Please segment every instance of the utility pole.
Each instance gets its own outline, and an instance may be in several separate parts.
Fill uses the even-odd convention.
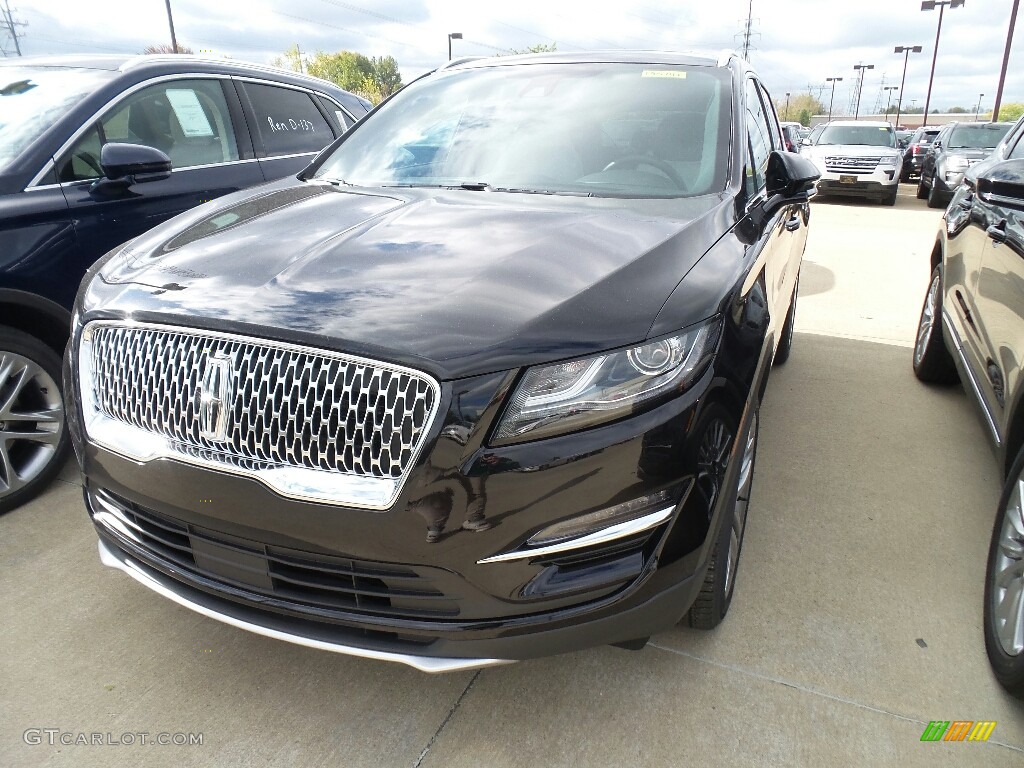
[[[854,66],[854,70],[859,72],[859,73],[856,97],[855,120],[857,120],[859,116],[859,109],[861,98],[861,94],[863,86],[865,71],[874,68],[874,64],[865,65],[859,64]]]
[[[944,10],[947,5],[952,9],[963,6],[966,0],[924,0],[921,4],[921,11],[927,11],[934,10],[937,6],[940,12],[938,23],[932,64],[922,120],[922,125],[926,125],[927,121],[934,78]]]
[[[759,34],[753,31],[754,18],[752,12],[753,0],[749,0],[748,7],[748,15],[746,20],[743,25],[743,31],[734,37],[738,37],[742,38],[742,57],[745,61],[749,61],[751,50],[755,50],[751,44],[752,38]]]
[[[998,86],[991,120],[995,122],[999,120],[999,114],[1011,47],[1020,0],[1014,0],[1010,17],[1006,43]]]
[[[295,47],[297,59],[300,69],[300,73],[305,74],[303,61],[302,57],[302,53],[300,47],[296,42]]]
[[[167,14],[171,39],[172,49],[175,54],[179,53],[175,32],[172,14],[170,0],[165,0]]]
[[[4,0],[4,6],[0,11],[0,26],[7,30],[14,43],[16,54],[20,57],[22,53],[20,48],[19,35],[17,27],[25,26],[25,22],[15,22],[9,4],[9,0]],[[3,56],[7,56],[6,51]]]

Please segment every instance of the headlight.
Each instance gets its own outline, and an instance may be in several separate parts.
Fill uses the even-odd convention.
[[[879,166],[894,167],[897,165],[898,160],[897,156],[893,155],[894,156],[884,156],[880,159],[878,164]]]
[[[722,321],[716,318],[678,335],[626,350],[529,369],[518,385],[494,436],[493,443],[499,445],[525,441],[586,428],[628,415],[642,404],[685,389],[701,374],[715,351]]]
[[[953,155],[946,158],[944,164],[946,172],[964,172],[969,166],[969,162],[966,157]]]

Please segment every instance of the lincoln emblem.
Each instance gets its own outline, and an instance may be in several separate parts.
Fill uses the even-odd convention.
[[[233,375],[230,355],[224,352],[217,352],[208,358],[200,388],[199,411],[199,423],[201,436],[210,440],[222,442],[227,438],[230,411],[233,388]]]

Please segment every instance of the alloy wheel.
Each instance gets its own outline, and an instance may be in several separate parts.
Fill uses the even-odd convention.
[[[928,291],[921,315],[914,352],[914,366],[920,365],[929,345],[939,310],[939,303],[941,287],[941,278],[940,274],[935,274]]]
[[[1018,476],[1002,514],[1002,524],[990,575],[990,607],[996,636],[1004,652],[1010,656],[1018,656],[1024,652],[1024,476]]]
[[[58,450],[64,428],[65,415],[60,387],[46,371],[31,359],[12,352],[0,350],[0,497],[8,496],[27,485],[45,470]]]

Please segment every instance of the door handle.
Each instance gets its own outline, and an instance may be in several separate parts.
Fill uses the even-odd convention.
[[[1005,242],[1007,238],[1006,229],[1006,219],[1002,219],[1001,221],[994,225],[989,226],[986,231],[987,235],[997,244],[1001,244]]]
[[[785,224],[785,229],[790,232],[795,232],[800,228],[801,224],[801,219],[799,213],[795,213]]]

